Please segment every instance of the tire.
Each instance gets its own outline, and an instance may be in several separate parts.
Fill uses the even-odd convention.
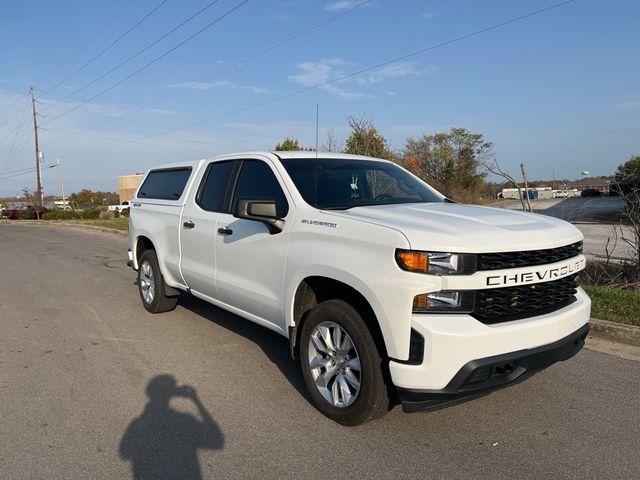
[[[141,300],[145,309],[151,313],[161,313],[170,311],[176,308],[178,296],[167,296],[165,292],[165,285],[160,270],[155,250],[145,250],[140,257],[138,264],[138,287]]]
[[[354,426],[366,423],[387,413],[392,405],[385,380],[383,360],[371,334],[361,316],[352,305],[342,300],[334,299],[320,303],[312,309],[303,324],[300,336],[300,361],[305,383],[312,399],[317,408],[325,415],[341,425]],[[334,343],[340,343],[337,349]]]

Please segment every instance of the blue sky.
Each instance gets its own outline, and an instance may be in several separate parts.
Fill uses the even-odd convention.
[[[580,0],[377,69],[343,78],[361,70],[555,4],[560,1],[502,0],[419,1],[403,0],[372,0],[353,10],[363,0],[234,0],[219,0],[182,27],[102,79],[95,80],[210,4],[211,0],[168,0],[111,48],[66,81],[60,82],[121,36],[163,0],[53,1],[35,0],[31,2],[3,1],[0,11],[0,195],[14,195],[26,187],[33,188],[33,173],[7,178],[7,174],[33,167],[34,157],[27,89],[35,85],[42,128],[40,139],[46,165],[62,158],[67,192],[83,187],[116,191],[118,175],[144,171],[152,165],[239,151],[271,148],[287,135],[307,146],[315,144],[315,108],[320,105],[320,142],[330,129],[340,141],[348,136],[347,115],[372,119],[393,148],[400,149],[407,138],[460,126],[482,134],[495,144],[495,152],[503,168],[514,173],[523,161],[531,178],[576,178],[585,169],[596,175],[612,173],[616,166],[640,151],[640,40],[636,21],[640,18],[640,2],[629,0]],[[231,13],[146,69],[103,94],[106,89],[141,68],[235,7]],[[344,14],[309,33],[238,66],[245,59],[339,14]],[[45,194],[59,192],[54,169],[44,170]],[[290,92],[318,85],[305,93],[269,102]],[[176,91],[171,97],[146,106]]]

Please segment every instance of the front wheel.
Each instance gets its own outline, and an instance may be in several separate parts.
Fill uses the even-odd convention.
[[[335,299],[323,302],[312,309],[302,327],[300,338],[300,359],[304,380],[315,405],[323,414],[342,425],[353,426],[365,423],[383,415],[389,410],[391,404],[383,374],[384,363],[370,332],[359,313],[349,304],[342,300]]]
[[[165,293],[165,287],[158,263],[156,252],[153,250],[145,250],[140,257],[138,268],[138,286],[141,300],[146,310],[152,313],[160,313],[173,310],[177,306],[178,296],[167,296]]]

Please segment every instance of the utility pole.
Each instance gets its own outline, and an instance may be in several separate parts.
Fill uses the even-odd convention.
[[[38,207],[39,210],[43,204],[43,194],[41,178],[41,168],[40,153],[38,139],[38,131],[36,109],[35,104],[34,87],[30,87],[30,92],[32,100],[33,123],[34,125],[35,150],[36,170],[36,193],[35,191]]]
[[[62,206],[63,210],[66,210],[66,201],[64,189],[62,167],[59,158],[57,158],[56,161],[56,165],[58,169],[58,173],[60,182],[61,192],[63,205]]]

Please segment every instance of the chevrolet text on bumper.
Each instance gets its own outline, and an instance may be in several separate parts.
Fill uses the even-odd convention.
[[[343,425],[358,425],[385,414],[398,399],[406,411],[435,409],[471,399],[523,380],[554,363],[568,359],[580,351],[589,328],[590,300],[579,286],[579,274],[585,267],[581,233],[567,222],[539,215],[445,202],[443,196],[399,166],[380,159],[337,154],[321,154],[311,157],[305,152],[251,152],[155,168],[147,172],[131,205],[129,239],[129,264],[137,271],[140,296],[146,310],[156,314],[174,309],[182,290],[287,337],[292,355],[299,360],[309,394],[320,411]]]

